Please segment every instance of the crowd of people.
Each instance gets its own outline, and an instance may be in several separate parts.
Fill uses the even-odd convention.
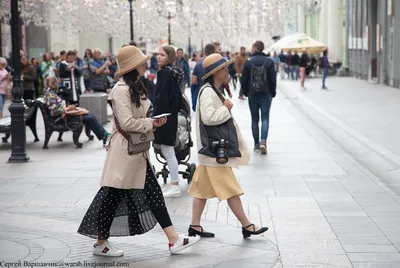
[[[122,256],[124,252],[111,245],[108,239],[113,236],[132,236],[146,233],[159,223],[168,239],[170,252],[174,254],[198,242],[200,238],[215,237],[214,233],[205,230],[201,224],[201,217],[208,198],[227,200],[229,206],[242,225],[242,234],[244,238],[265,233],[269,228],[254,225],[245,214],[240,197],[244,194],[232,169],[248,164],[250,155],[239,128],[232,114],[233,107],[231,85],[235,91],[239,85],[238,99],[247,99],[251,116],[251,125],[254,142],[254,151],[266,155],[268,150],[269,115],[273,99],[276,95],[277,75],[294,79],[301,78],[301,87],[305,90],[304,83],[311,61],[306,50],[299,56],[297,51],[270,55],[263,52],[265,48],[263,41],[255,41],[249,54],[243,46],[238,53],[222,52],[219,42],[207,44],[202,52],[194,52],[191,59],[180,48],[176,50],[171,46],[162,46],[156,54],[147,57],[133,42],[122,46],[116,58],[103,54],[100,49],[86,50],[82,59],[76,51],[61,51],[59,58],[47,52],[40,63],[35,57],[29,61],[26,55],[21,55],[22,76],[25,99],[34,99],[43,94],[43,100],[55,122],[65,123],[70,116],[81,116],[84,124],[94,132],[98,139],[102,140],[107,152],[99,190],[82,221],[78,230],[80,234],[97,239],[92,254],[106,256]],[[179,235],[174,228],[166,207],[164,198],[183,196],[179,181],[179,165],[175,148],[178,132],[178,117],[183,106],[185,91],[190,86],[192,110],[196,112],[196,137],[199,162],[188,192],[193,198],[192,220],[188,228],[188,236]],[[108,99],[113,111],[112,130],[109,134],[89,111],[79,108],[80,95],[87,91],[108,92]],[[149,154],[150,142],[159,146],[168,166],[170,182],[163,190],[157,182]],[[5,103],[7,82],[11,81],[7,68],[7,61],[0,57],[0,105]],[[323,70],[323,89],[329,68],[329,63],[326,50],[319,63]],[[153,118],[147,116],[151,106]]]
[[[297,51],[291,52],[293,51],[288,51],[287,55],[282,50],[279,55],[276,51],[273,54],[272,58],[274,62],[276,72],[280,74],[281,80],[288,79],[296,80],[300,79],[301,90],[305,90],[305,80],[308,75],[309,77],[311,73],[317,74],[318,70],[322,70],[322,89],[327,89],[325,82],[328,75],[329,71],[332,67],[329,62],[327,49],[324,50],[321,57],[317,61],[317,55],[313,54],[310,58],[307,49],[303,49],[302,53],[300,56]]]
[[[174,254],[197,243],[200,239],[214,237],[214,233],[205,230],[201,224],[201,217],[208,198],[227,200],[229,206],[242,225],[242,234],[245,239],[253,235],[259,235],[267,231],[267,227],[257,226],[250,221],[244,211],[240,197],[243,193],[232,169],[241,165],[247,165],[249,161],[249,153],[239,127],[232,114],[233,104],[225,94],[230,82],[229,69],[233,61],[221,55],[214,44],[208,44],[205,50],[206,56],[194,65],[192,79],[188,81],[188,65],[180,52],[169,46],[162,46],[156,56],[157,68],[157,81],[152,94],[143,82],[148,62],[152,57],[144,55],[135,45],[124,45],[118,53],[117,83],[108,95],[113,110],[114,120],[111,136],[107,140],[107,153],[99,190],[87,211],[78,230],[80,234],[97,239],[93,247],[93,254],[104,256],[123,256],[123,251],[110,244],[109,238],[115,236],[132,236],[146,233],[159,223],[168,239],[170,252]],[[189,189],[189,194],[193,196],[193,207],[192,220],[188,228],[188,236],[180,235],[176,232],[165,204],[164,197],[181,197],[181,190],[179,186],[179,169],[174,147],[177,138],[178,116],[183,104],[183,86],[187,86],[191,82],[191,87],[197,87],[196,118],[196,132],[199,162]],[[251,108],[252,114],[262,108],[260,102],[269,102],[269,108],[276,91],[276,76],[273,61],[262,53],[265,45],[260,40],[253,45],[253,56],[242,65],[242,94],[249,97],[250,102],[259,103]],[[150,159],[149,149],[151,141],[161,147],[161,152],[167,162],[172,183],[163,190],[158,183]],[[261,144],[258,137],[254,133],[256,148],[266,153],[266,135],[267,127],[263,121]],[[229,149],[216,155],[214,142],[221,143],[226,139],[229,145]],[[151,104],[153,107],[153,117],[147,117]],[[254,118],[253,132],[257,131]],[[148,76],[154,76],[153,69]],[[257,72],[252,71],[253,65]],[[154,98],[153,104],[149,98]]]

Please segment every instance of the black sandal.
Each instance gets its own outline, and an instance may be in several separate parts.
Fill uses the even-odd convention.
[[[262,227],[258,230],[256,232],[255,227],[255,225],[254,224],[250,224],[250,225],[246,227],[242,227],[242,231],[243,237],[244,239],[248,238],[252,235],[258,235],[263,233],[267,231],[268,229],[268,227]],[[253,231],[250,231],[246,229],[250,227],[253,226]]]
[[[215,237],[215,234],[213,233],[208,232],[204,232],[202,226],[192,225],[189,226],[188,232],[189,236],[194,236],[199,235],[200,237],[211,238]],[[201,228],[201,231],[199,231],[191,227]]]

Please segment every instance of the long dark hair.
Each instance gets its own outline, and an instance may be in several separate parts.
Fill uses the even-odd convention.
[[[84,58],[87,59],[88,57],[87,56],[87,52],[90,52],[90,58],[93,58],[93,54],[91,49],[87,48],[85,51],[85,53]]]
[[[204,83],[208,83],[212,86],[211,87],[215,88],[214,81],[214,76],[212,75],[210,76],[204,80]]]
[[[132,103],[136,104],[136,107],[140,107],[141,103],[141,100],[146,100],[147,98],[147,91],[145,87],[140,79],[138,79],[139,75],[138,71],[136,69],[132,71],[123,75],[123,78],[125,82],[128,86],[130,91],[131,99]]]

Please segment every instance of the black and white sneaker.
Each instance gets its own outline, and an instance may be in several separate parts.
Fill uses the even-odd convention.
[[[178,240],[174,243],[173,244],[171,243],[170,242],[169,247],[171,254],[175,254],[193,245],[199,241],[200,239],[200,237],[193,237],[179,236]]]
[[[120,257],[124,255],[124,253],[123,251],[113,247],[108,241],[106,243],[105,241],[102,245],[94,244],[93,251],[93,255],[103,256],[114,257]]]

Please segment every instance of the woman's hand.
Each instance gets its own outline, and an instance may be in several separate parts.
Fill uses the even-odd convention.
[[[71,111],[75,109],[77,107],[74,105],[71,105],[67,106],[65,110],[67,111]]]
[[[167,122],[167,118],[165,116],[164,118],[156,119],[152,119],[153,128],[154,127],[160,127],[166,123]]]
[[[231,110],[233,106],[232,102],[229,100],[225,100],[224,102],[224,106],[228,108],[228,110]]]

